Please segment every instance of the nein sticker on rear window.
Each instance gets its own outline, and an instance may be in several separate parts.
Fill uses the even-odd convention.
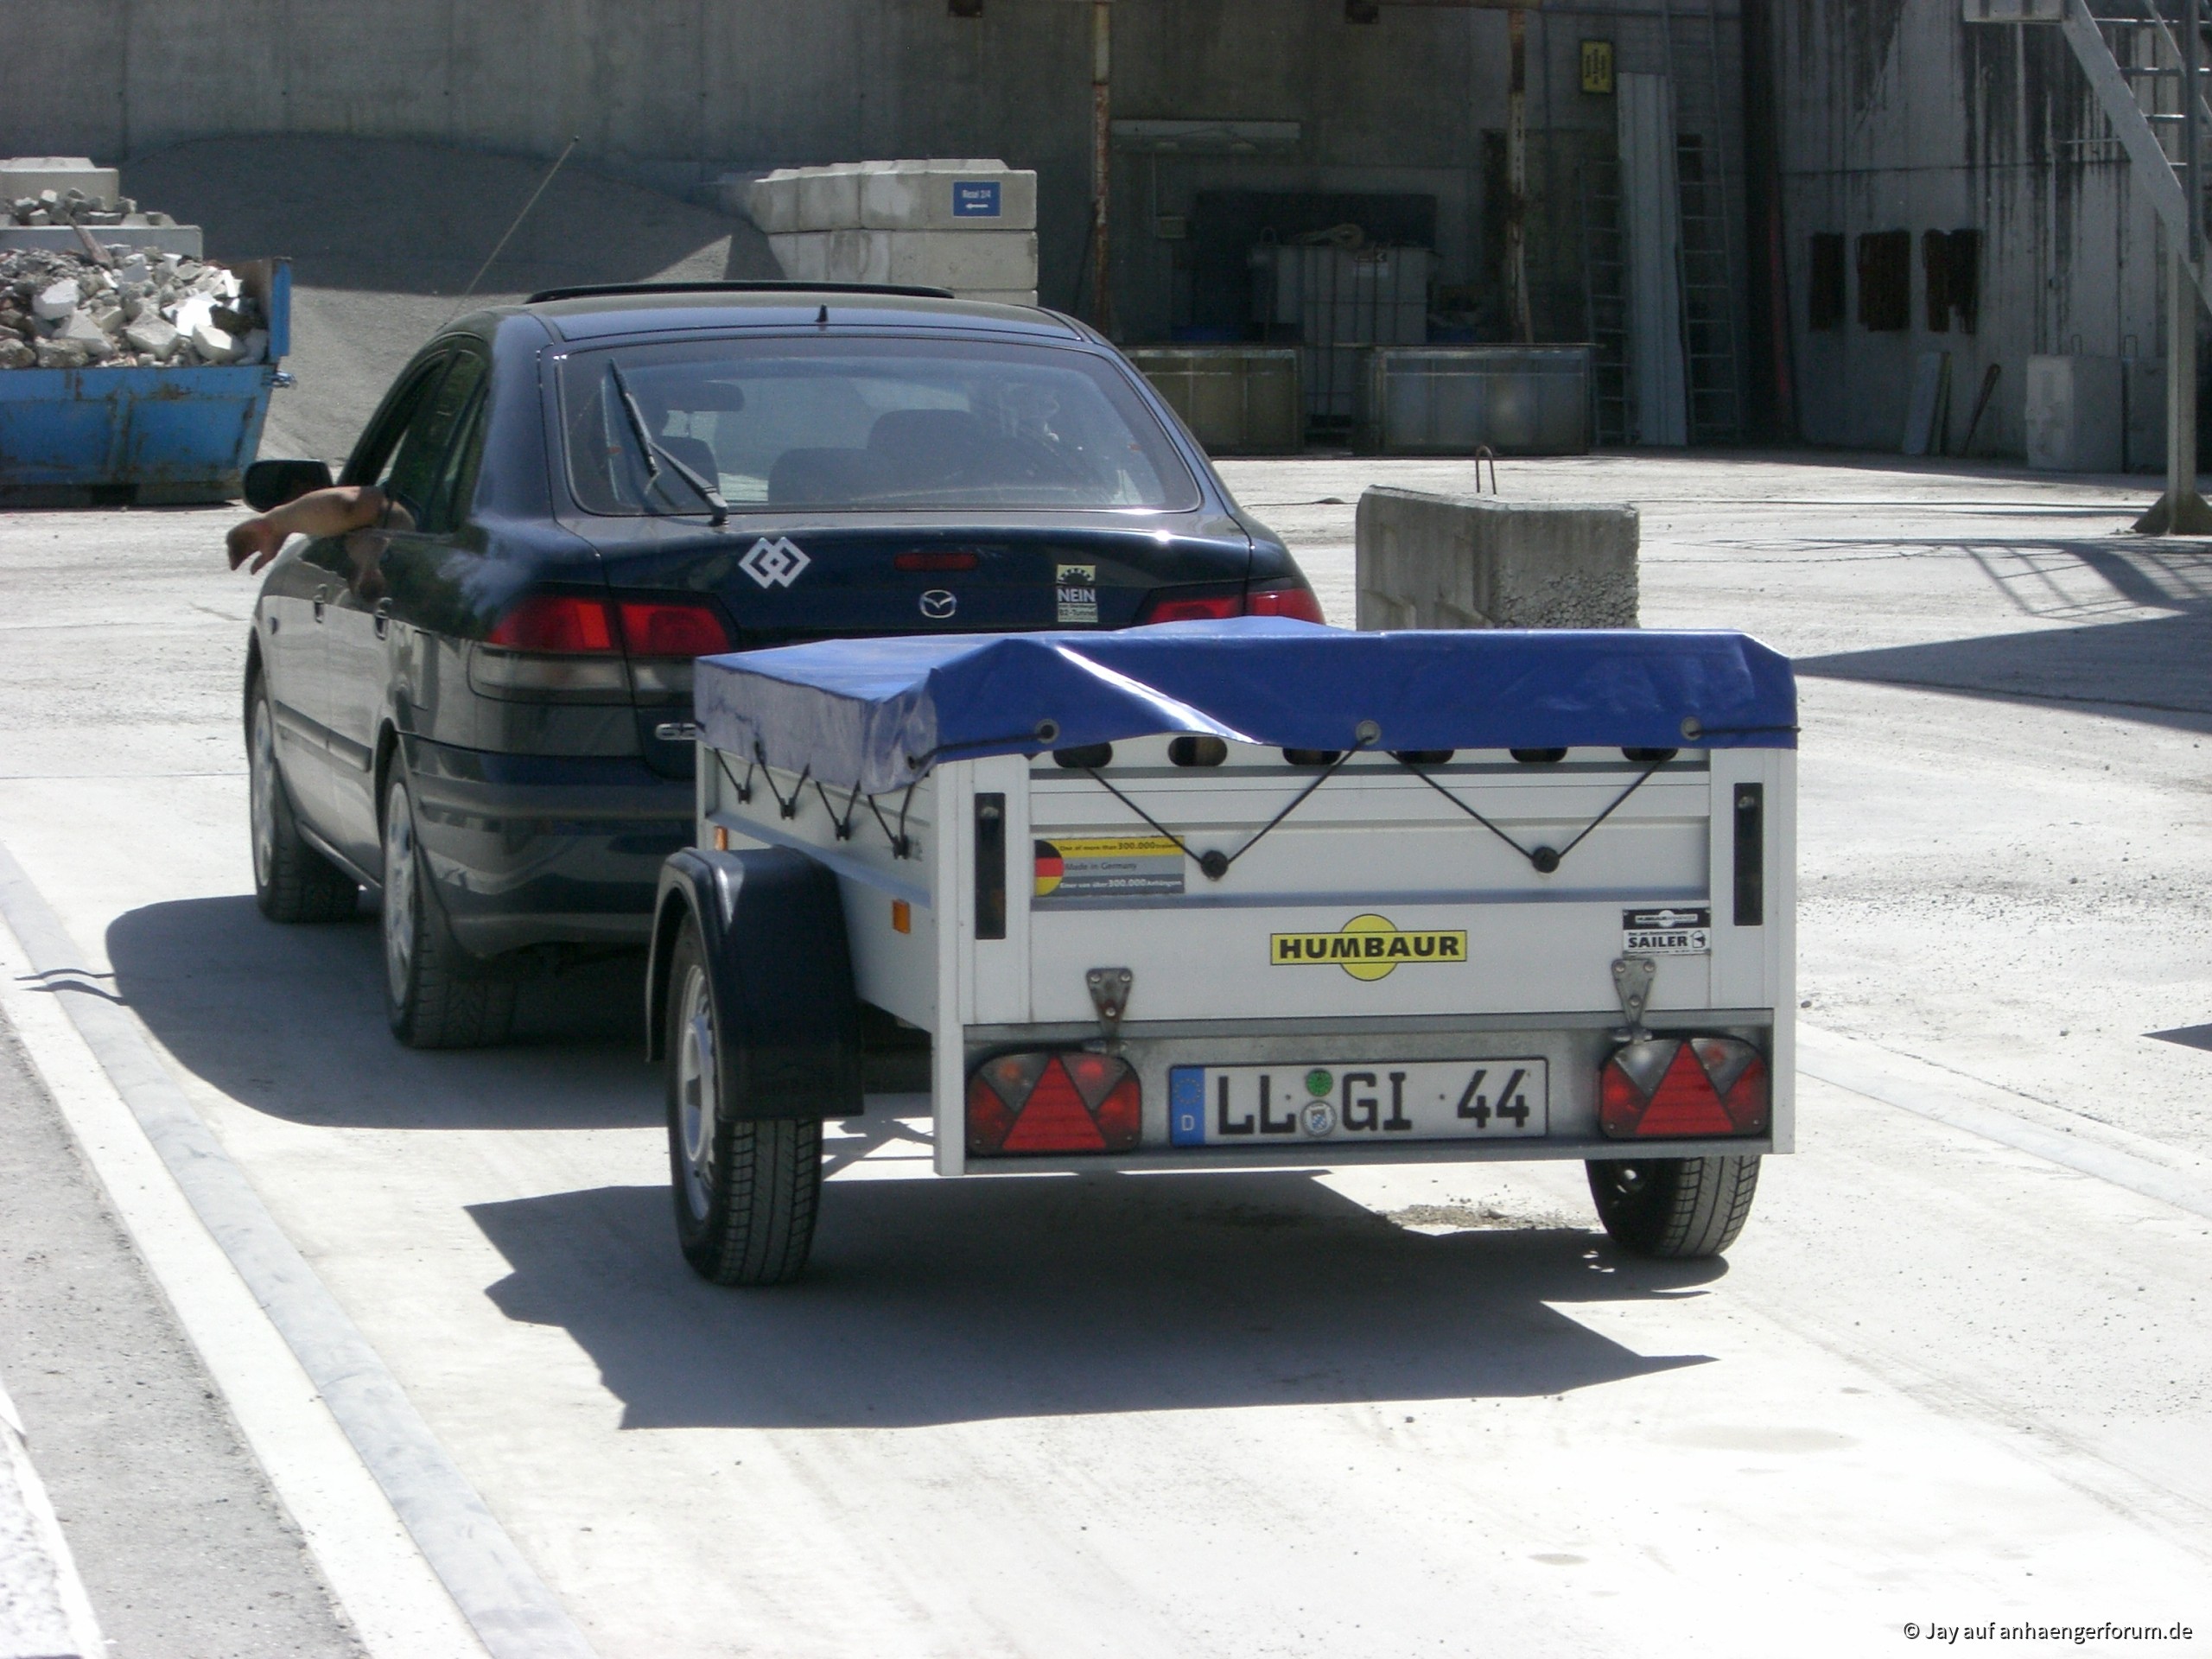
[[[1059,626],[1095,625],[1099,621],[1096,566],[1090,564],[1060,564],[1056,567],[1056,621]]]

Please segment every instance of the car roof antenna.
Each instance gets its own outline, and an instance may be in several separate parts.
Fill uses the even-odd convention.
[[[830,321],[829,308],[826,302],[821,305],[817,319],[817,327],[827,327]]]

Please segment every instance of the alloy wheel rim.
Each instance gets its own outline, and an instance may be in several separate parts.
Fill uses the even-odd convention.
[[[695,1219],[704,1221],[711,1208],[718,1087],[709,988],[704,970],[694,965],[688,972],[683,988],[677,1061],[678,1126],[687,1203]]]
[[[271,884],[274,860],[275,823],[275,760],[268,703],[265,696],[256,700],[253,718],[250,772],[250,810],[252,851],[256,884],[265,889]]]
[[[415,948],[415,905],[416,860],[411,817],[404,790],[394,789],[388,804],[385,840],[382,926],[390,989],[396,1006],[405,1004]]]

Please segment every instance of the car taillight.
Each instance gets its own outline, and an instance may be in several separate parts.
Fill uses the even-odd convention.
[[[1763,1135],[1770,1125],[1769,1073],[1764,1060],[1751,1044],[1725,1037],[1695,1037],[1686,1039],[1653,1039],[1625,1045],[1608,1059],[1600,1076],[1600,1125],[1607,1137],[1618,1139],[1660,1139]]]
[[[611,653],[619,650],[607,604],[602,601],[562,594],[537,594],[527,597],[495,622],[487,638],[490,644],[510,650],[573,654]]]
[[[625,601],[617,606],[624,642],[632,657],[690,659],[726,652],[732,645],[727,629],[715,607],[700,602]]]
[[[1137,1147],[1141,1128],[1141,1092],[1138,1077],[1125,1061],[1103,1053],[1078,1052],[1008,1054],[988,1062],[969,1078],[966,1103],[967,1150],[978,1157],[1123,1152]]]
[[[893,569],[905,573],[965,571],[977,569],[981,562],[979,553],[968,550],[911,550],[894,555]]]
[[[1220,620],[1244,614],[1244,598],[1241,594],[1180,594],[1171,589],[1154,594],[1147,601],[1138,617],[1139,625],[1198,620]]]
[[[1319,624],[1325,620],[1318,600],[1311,590],[1302,586],[1286,586],[1255,591],[1249,595],[1247,614],[1261,616],[1277,616]]]

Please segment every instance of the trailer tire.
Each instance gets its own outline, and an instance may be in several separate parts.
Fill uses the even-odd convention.
[[[1613,1240],[1632,1253],[1658,1259],[1698,1259],[1719,1255],[1736,1240],[1747,1218],[1758,1183],[1761,1158],[1755,1155],[1646,1160],[1592,1160],[1586,1165],[1591,1190],[1601,1222]]]
[[[822,1126],[818,1120],[741,1117],[720,1109],[725,1068],[721,1051],[722,1027],[698,923],[687,913],[671,957],[664,1034],[671,1182],[678,1239],[687,1262],[702,1278],[721,1285],[760,1287],[789,1282],[803,1271],[810,1250],[823,1178]]]
[[[351,919],[357,912],[360,885],[323,856],[302,836],[276,753],[276,721],[265,680],[257,672],[250,687],[247,734],[251,837],[257,905],[264,916],[281,924],[315,924]]]
[[[382,831],[384,887],[380,921],[385,1005],[390,1028],[403,1044],[417,1049],[453,1049],[493,1046],[504,1040],[511,1031],[517,990],[514,980],[493,973],[461,947],[454,937],[435,892],[426,855],[422,849],[404,769],[395,764],[387,788]]]

